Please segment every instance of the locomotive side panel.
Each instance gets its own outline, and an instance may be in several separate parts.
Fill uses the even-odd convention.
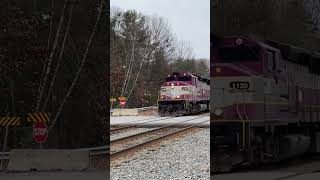
[[[213,73],[212,81],[214,86],[211,90],[212,101],[211,122],[213,124],[214,164],[215,171],[228,171],[235,166],[243,164],[253,164],[284,159],[308,152],[315,152],[318,145],[316,134],[320,131],[319,118],[319,75],[310,74],[310,64],[304,63],[308,56],[297,53],[288,53],[284,56],[283,52],[276,48],[258,41],[246,38],[238,37],[227,37],[220,40],[213,49],[213,63],[211,69]],[[302,140],[300,142],[296,141],[298,139]],[[286,56],[287,59],[281,59]]]

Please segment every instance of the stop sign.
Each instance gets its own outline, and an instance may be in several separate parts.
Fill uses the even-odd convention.
[[[44,143],[46,140],[48,136],[48,132],[47,127],[44,122],[38,122],[34,124],[33,129],[33,137],[37,143]]]
[[[125,105],[126,101],[120,101],[120,106],[123,108]]]

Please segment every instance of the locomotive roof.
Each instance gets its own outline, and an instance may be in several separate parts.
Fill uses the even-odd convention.
[[[206,77],[194,74],[193,75],[197,77],[199,81],[206,82],[208,84],[210,84],[210,79]]]
[[[261,46],[265,48],[270,49],[274,51],[280,52],[280,50],[265,43],[257,41],[257,43]]]
[[[257,38],[245,36],[225,36],[227,37],[220,36],[220,37],[214,34],[212,40],[216,43],[225,38],[239,38],[250,41],[251,42],[259,44],[262,47],[274,50],[280,52],[284,59],[295,62],[300,64],[307,65],[309,60],[310,61],[320,61],[320,52],[318,51],[314,51],[295,46],[285,43],[270,39],[265,40]]]
[[[210,84],[210,79],[206,77],[198,75],[193,73],[187,72],[173,72],[172,75],[177,75],[185,73],[188,75],[194,76],[197,77],[198,80],[202,82],[207,82],[205,83]]]
[[[320,58],[320,53],[316,51],[312,51],[299,47],[291,45],[286,43],[280,42],[273,40],[266,40],[265,42],[271,45],[272,46],[274,46],[279,49],[282,54],[287,54],[287,57],[290,54],[304,54],[311,57],[316,59]]]
[[[224,38],[230,38],[242,39],[251,43],[256,44],[261,47],[270,49],[274,51],[278,51],[280,50],[276,48],[269,45],[254,37],[240,36],[228,36]],[[213,35],[213,40],[216,40],[214,41],[219,42],[222,38],[215,35]]]

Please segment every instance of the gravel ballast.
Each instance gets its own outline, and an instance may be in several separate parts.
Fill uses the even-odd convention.
[[[137,153],[131,158],[116,164],[111,164],[110,176],[112,180],[123,180],[127,179],[134,180],[162,180],[195,179],[197,180],[204,179],[210,180],[210,129],[202,129],[192,132],[191,132],[184,136],[170,140],[163,141],[160,146],[151,147]]]

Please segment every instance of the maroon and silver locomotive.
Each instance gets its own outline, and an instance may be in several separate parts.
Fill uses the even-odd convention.
[[[167,76],[165,80],[166,82],[161,86],[161,90],[159,91],[158,106],[158,111],[160,116],[180,116],[185,114],[196,113],[209,110],[210,86],[210,79],[187,72],[181,72],[179,73],[175,72]]]
[[[212,46],[211,81],[214,85],[211,89],[211,118],[213,146],[213,168],[215,172],[229,171],[234,167],[245,164],[253,164],[277,161],[311,152],[316,153],[320,151],[320,55],[310,51],[274,41],[260,41],[253,38],[241,37],[222,37],[214,39]]]

